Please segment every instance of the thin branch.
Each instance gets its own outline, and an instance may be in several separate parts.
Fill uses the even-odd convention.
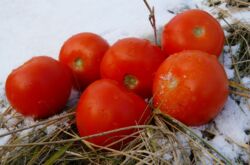
[[[155,16],[155,12],[154,7],[151,8],[147,1],[148,0],[143,0],[144,3],[149,11],[149,20],[154,32],[155,45],[156,44],[157,45],[158,38],[157,37],[156,22]]]

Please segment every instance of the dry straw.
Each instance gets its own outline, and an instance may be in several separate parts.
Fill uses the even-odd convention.
[[[169,116],[162,114],[159,110],[154,110],[154,114],[152,119],[148,125],[128,127],[110,131],[87,137],[79,137],[75,125],[74,112],[75,108],[69,108],[62,114],[53,118],[36,122],[36,124],[27,126],[23,117],[14,111],[9,106],[6,111],[0,114],[0,128],[8,129],[7,133],[0,135],[0,137],[10,137],[7,144],[0,146],[0,164],[18,164],[22,165],[45,164],[45,165],[54,164],[119,164],[123,165],[128,164],[136,164],[140,165],[145,164],[206,164],[209,162],[213,164],[231,164],[230,160],[214,148],[206,141],[214,137],[215,133],[208,131],[203,132],[203,139],[196,134],[188,127]],[[231,55],[233,62],[232,66],[235,70],[236,76],[230,80],[231,94],[235,100],[246,98],[250,98],[250,89],[241,84],[241,78],[250,74],[250,26],[244,22],[238,22],[234,24],[228,24],[225,28],[229,35],[226,40],[229,47],[239,44],[240,46],[236,54]],[[121,150],[117,150],[106,147],[101,147],[86,141],[88,138],[122,130],[126,129],[138,129],[132,136],[136,138],[132,141]],[[237,7],[239,11],[240,9],[249,6],[249,2],[241,0],[230,1],[218,1],[209,1],[209,5],[215,7],[220,3],[225,2],[230,6]],[[149,19],[154,30],[155,40],[157,43],[156,32],[156,27],[154,15],[154,8],[152,8],[145,2],[150,13]],[[225,14],[221,10],[218,16],[226,22]],[[249,144],[245,144],[240,146],[249,152]],[[48,128],[55,128],[49,133]],[[11,119],[13,124],[10,127]],[[130,137],[124,137],[125,139]]]

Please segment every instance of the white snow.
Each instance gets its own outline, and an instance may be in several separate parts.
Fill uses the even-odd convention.
[[[237,157],[239,152],[237,152],[237,149],[233,148],[238,146],[230,144],[226,141],[224,136],[219,135],[215,137],[211,142],[212,145],[217,147],[215,148],[225,156],[228,158],[235,158]]]
[[[232,56],[235,56],[236,55],[239,48],[239,44],[236,44],[236,45],[229,47],[230,46],[225,46],[224,49],[223,56],[220,56],[220,61],[223,65],[228,78],[228,79],[232,79],[235,75],[235,72],[233,67],[232,66],[233,62],[232,61]]]
[[[243,84],[244,84],[245,87],[250,88],[250,76],[246,77],[245,77],[241,79]]]
[[[0,0],[0,59],[1,63],[0,68],[0,82],[5,81],[7,74],[11,72],[12,69],[18,66],[33,56],[42,55],[48,55],[57,58],[60,48],[65,40],[71,36],[78,33],[87,31],[96,33],[102,35],[111,44],[121,38],[134,36],[135,37],[142,37],[152,33],[152,29],[148,19],[148,11],[147,9],[141,0],[134,0],[133,3],[126,0],[111,0],[107,1],[91,0],[78,0],[74,1],[62,0],[45,0],[41,1],[13,0]],[[182,2],[183,4],[184,0],[178,0],[169,4],[170,1],[160,0],[152,0],[148,2],[155,5],[157,24],[160,27],[174,15],[168,13],[166,7],[168,6],[173,8]]]
[[[234,70],[233,69],[229,69],[225,67],[224,68],[227,75],[228,79],[232,79],[234,76]]]
[[[13,113],[5,115],[5,120],[7,125],[10,126],[16,125],[18,121],[17,119],[12,117],[13,115]]]
[[[250,140],[250,136],[246,135],[244,131],[250,126],[250,111],[248,110],[244,110],[240,109],[238,105],[236,104],[234,100],[233,100],[229,97],[227,102],[224,108],[221,112],[221,113],[215,120],[215,122],[219,132],[227,137],[229,137],[234,141],[241,143],[245,143],[249,141]]]
[[[0,81],[0,113],[3,113],[6,109],[8,105],[8,102],[5,96],[4,83],[1,83]]]
[[[232,55],[236,56],[234,55],[236,55],[238,50],[240,46],[241,45],[237,44],[233,46],[231,46]]]
[[[11,135],[6,135],[8,136],[0,137],[0,145],[2,145],[6,144],[11,137]],[[0,128],[0,135],[3,134],[7,133],[9,131],[6,129]]]
[[[93,0],[76,0],[72,1],[64,0],[39,0],[1,0],[0,3],[0,98],[4,102],[0,104],[0,113],[3,113],[7,106],[7,103],[4,92],[4,85],[7,75],[15,68],[22,64],[27,60],[34,56],[41,55],[48,55],[56,58],[64,41],[74,34],[87,31],[96,33],[101,35],[111,44],[120,39],[126,37],[139,37],[152,39],[153,34],[151,26],[148,20],[149,13],[142,0],[135,0],[131,1],[125,0],[111,0],[107,1]],[[212,145],[227,157],[234,162],[239,156],[246,161],[249,157],[240,146],[231,141],[237,141],[238,143],[245,144],[250,141],[250,135],[245,134],[245,130],[250,130],[250,101],[242,98],[239,105],[229,97],[224,109],[215,119],[216,128],[215,137],[209,141]],[[219,12],[204,5],[204,2],[200,0],[176,0],[172,1],[162,0],[148,0],[149,4],[155,6],[156,22],[159,33],[164,24],[174,16],[169,10],[175,13],[191,8],[199,7],[209,12],[215,16]],[[234,71],[231,66],[232,64],[231,55],[229,52],[229,47],[225,47],[224,58],[220,60],[224,65],[225,70],[229,79],[234,78]],[[236,20],[250,21],[250,12],[236,12],[232,14],[232,18],[227,18],[229,22]],[[211,123],[200,127],[192,128],[198,135],[202,137],[202,130],[212,127],[213,123]],[[22,125],[26,126],[35,124],[34,120],[27,117]],[[250,89],[250,77],[244,77],[241,81]],[[5,144],[12,136],[0,137],[0,145]],[[55,126],[51,125],[45,130],[49,134],[57,129]],[[178,138],[184,146],[187,145],[185,137],[178,136]],[[239,45],[231,47],[233,56],[237,52]],[[15,119],[9,119],[8,124],[10,126],[17,122]],[[22,137],[26,135],[33,129],[29,129],[21,133]],[[74,102],[78,96],[74,91],[71,97]],[[7,132],[5,128],[0,128],[0,135]],[[226,6],[222,3],[219,8],[227,10]],[[171,155],[165,154],[164,159],[171,159]],[[221,25],[226,25],[222,20]],[[66,120],[63,124],[67,126]],[[70,102],[69,105],[75,104]]]
[[[173,156],[167,153],[163,155],[163,159],[167,160],[171,160],[173,157]]]
[[[51,125],[47,127],[46,132],[48,134],[50,134],[54,132],[57,128],[57,126],[55,125]]]

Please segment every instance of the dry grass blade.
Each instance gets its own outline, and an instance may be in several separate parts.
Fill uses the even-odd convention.
[[[243,97],[250,99],[250,94],[239,92],[231,90],[230,93],[233,94]]]
[[[7,163],[5,164],[13,163],[18,161],[24,164],[38,164],[47,162],[48,163],[52,162],[56,164],[62,162],[77,162],[80,160],[84,162],[92,162],[92,164],[121,164],[119,163],[128,164],[171,164],[174,162],[190,162],[189,155],[184,147],[178,141],[174,132],[165,125],[157,125],[135,126],[108,131],[103,133],[86,137],[78,137],[75,132],[73,122],[67,127],[58,125],[58,128],[55,132],[48,136],[47,134],[42,135],[43,139],[41,138],[37,139],[33,142],[22,144],[16,142],[2,146],[1,147],[13,148],[7,155],[3,155],[2,164]],[[97,146],[83,140],[85,139],[114,132],[134,128],[138,129],[140,135],[126,147],[120,151],[105,147]],[[160,144],[163,139],[167,139],[166,146]],[[166,153],[171,157],[169,160],[163,157]],[[72,121],[72,119],[66,118],[61,118],[61,120],[65,120]],[[42,127],[39,135],[43,134],[42,128],[43,130],[46,126]],[[31,136],[35,136],[36,133],[31,132]],[[101,151],[106,149],[106,152]],[[37,127],[41,127],[39,124]],[[153,120],[152,122],[157,122]],[[15,155],[14,157],[10,155]]]
[[[229,81],[230,88],[231,87],[236,88],[243,91],[250,92],[250,88],[245,87],[245,86],[240,83],[238,83],[234,81]]]
[[[210,144],[200,137],[195,133],[188,127],[179,121],[178,121],[170,116],[166,114],[163,113],[157,109],[153,111],[157,114],[161,115],[168,121],[175,125],[180,131],[185,131],[183,132],[191,138],[195,140],[193,141],[200,141],[200,143],[202,143],[211,150],[217,154],[222,158],[222,160],[226,162],[226,164],[231,164],[231,161],[228,159],[213,147]]]
[[[152,125],[140,125],[136,126],[133,126],[125,127],[113,130],[107,131],[100,133],[87,136],[76,138],[64,140],[55,141],[51,142],[32,143],[18,144],[0,145],[0,148],[17,147],[21,147],[39,145],[46,145],[59,144],[63,144],[72,142],[79,141],[83,140],[100,136],[102,136],[116,132],[118,132],[131,129],[135,129],[148,128],[159,129],[159,128]]]
[[[230,52],[232,53],[232,47],[238,47],[238,48],[235,54],[232,54],[231,55],[233,62],[233,66],[235,70],[238,75],[236,76],[238,76],[236,80],[238,82],[240,81],[242,77],[250,75],[250,27],[249,29],[250,25],[246,23],[244,23],[238,22],[234,24],[229,24],[224,18],[224,20],[228,25],[227,32],[229,32],[229,36],[228,36],[226,41],[228,46],[230,47]]]
[[[55,153],[47,160],[46,161],[44,164],[45,165],[50,165],[55,163],[58,159],[59,158],[63,155],[72,144],[73,143],[70,143],[68,144],[63,147],[62,147]]]
[[[250,6],[250,2],[247,0],[226,0],[227,4],[233,6],[240,7],[238,8],[249,7]]]
[[[238,22],[234,24],[229,24],[226,19],[223,19],[228,25],[227,29],[226,29],[229,34],[226,41],[228,46],[229,46],[232,59],[232,65],[236,74],[234,78],[229,83],[231,88],[230,93],[234,95],[243,97],[249,100],[250,96],[250,89],[246,87],[246,86],[242,84],[242,78],[250,75],[250,25],[247,23]],[[233,50],[233,46],[235,50],[237,47],[237,51]]]
[[[48,124],[53,124],[59,121],[61,120],[59,119],[65,118],[71,116],[75,114],[75,112],[71,112],[71,113],[66,114],[62,116],[58,117],[43,121],[37,123],[33,125],[24,127],[14,130],[10,131],[7,133],[1,134],[0,137],[2,137],[16,133],[22,131],[36,127],[41,125]]]

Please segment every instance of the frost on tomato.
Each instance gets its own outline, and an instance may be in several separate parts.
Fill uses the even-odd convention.
[[[228,81],[224,69],[218,61],[216,56],[199,51],[184,51],[179,53],[178,53],[171,56],[163,62],[157,71],[153,84],[153,99],[154,107],[159,109],[164,112],[189,125],[199,125],[207,123],[219,113],[223,107],[228,95]]]
[[[102,79],[96,81],[88,86],[82,95],[79,101],[76,112],[76,122],[78,130],[81,136],[86,136],[101,133],[107,131],[130,126],[145,124],[150,117],[151,113],[144,100],[135,94],[129,91],[115,81],[107,79]],[[138,130],[135,129],[131,129],[122,131],[89,139],[87,140],[95,144],[103,146],[108,145],[128,136]],[[117,144],[111,147],[119,148],[127,142],[128,142],[128,139],[121,143]]]
[[[28,61],[21,66],[11,72],[6,81],[5,89],[8,100],[12,106],[14,108],[25,116],[30,116],[34,118],[43,118],[48,117],[54,114],[59,112],[63,109],[66,104],[70,94],[72,86],[72,76],[70,72],[66,66],[55,60],[50,57],[44,56],[37,56]]]

